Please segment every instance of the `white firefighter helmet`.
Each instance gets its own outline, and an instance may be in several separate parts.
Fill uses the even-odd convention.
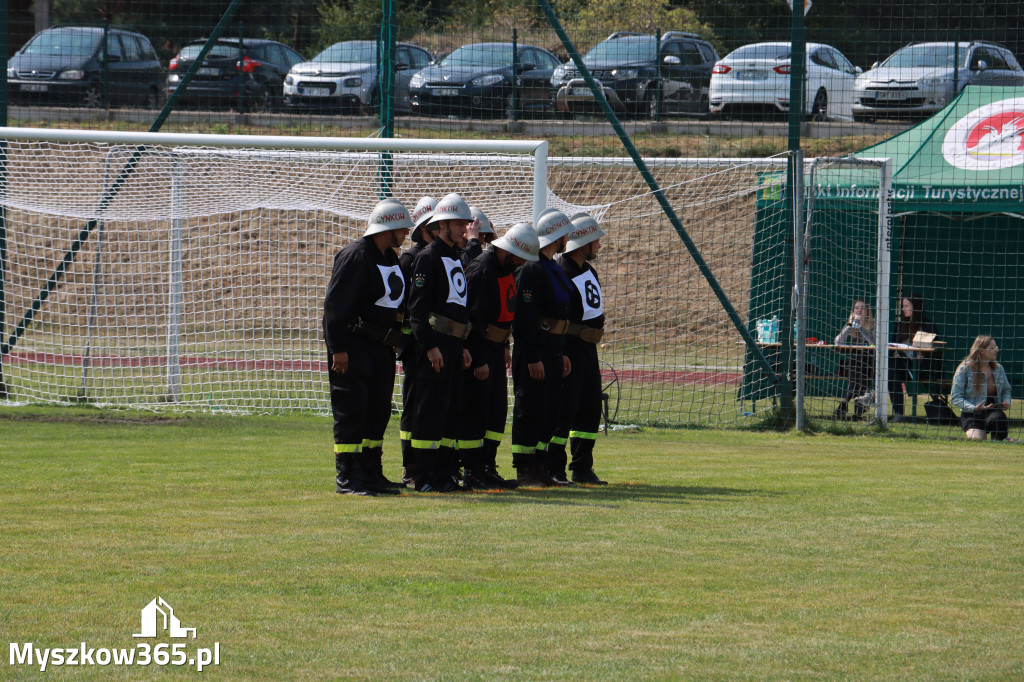
[[[474,219],[479,219],[480,223],[480,227],[479,234],[494,234],[494,230],[487,216],[481,210],[474,206],[469,206],[470,212]]]
[[[412,219],[415,225],[411,236],[413,240],[418,239],[418,234],[421,228],[428,224],[432,217],[434,208],[438,202],[436,198],[429,196],[423,196],[419,201],[412,213]]]
[[[392,198],[388,198],[378,203],[371,213],[366,230],[363,237],[394,230],[409,229],[413,228],[413,221],[407,208],[399,200]]]
[[[515,224],[501,237],[492,242],[491,246],[522,258],[529,262],[533,262],[539,259],[540,242],[535,231],[530,223],[521,222]]]
[[[553,209],[547,209],[540,214],[537,221],[536,232],[540,242],[540,247],[543,248],[549,245],[568,233],[572,226],[572,224],[567,216],[560,211]]]
[[[456,193],[451,193],[442,198],[435,207],[430,222],[437,222],[445,220],[462,220],[473,221],[473,216],[468,205],[462,197]]]
[[[568,240],[565,250],[568,253],[576,250],[587,244],[603,237],[606,233],[599,225],[595,219],[586,213],[581,212],[574,215],[571,219],[572,227],[568,234]]]

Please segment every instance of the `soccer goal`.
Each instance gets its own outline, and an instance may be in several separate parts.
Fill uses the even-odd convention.
[[[411,207],[423,196],[459,192],[501,226],[533,219],[547,204],[547,142],[319,138],[154,134],[7,128],[0,130],[3,152],[0,248],[0,366],[8,400],[42,402],[86,401],[106,405],[240,411],[325,410],[327,393],[321,325],[323,295],[335,251],[361,236],[372,208],[384,196],[395,196]]]
[[[797,287],[794,298],[798,315],[797,352],[797,404],[802,413],[821,418],[886,423],[888,413],[887,382],[890,352],[877,352],[888,347],[893,314],[890,294],[892,235],[891,225],[892,175],[890,159],[817,158],[807,164],[805,225],[795,225]]]

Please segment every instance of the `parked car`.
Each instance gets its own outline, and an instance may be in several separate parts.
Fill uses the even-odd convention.
[[[583,55],[583,62],[601,88],[606,99],[615,112],[644,115],[654,120],[660,113],[675,111],[703,114],[708,112],[709,90],[712,69],[719,57],[713,46],[695,34],[669,30],[658,40],[655,36],[639,33],[615,32]],[[573,113],[587,111],[599,111],[599,105],[573,62],[569,61],[555,69],[551,81],[555,94],[555,105],[558,111]]]
[[[550,112],[552,108],[550,81],[553,71],[561,63],[554,54],[540,47],[523,44],[518,44],[517,59],[513,59],[513,43],[494,42],[472,44],[459,47],[437,64],[427,67],[414,75],[409,85],[412,111],[433,114],[500,115],[510,117],[512,113],[513,81],[517,86],[518,113],[536,115]]]
[[[8,88],[12,102],[43,102],[98,107],[105,105],[108,94],[110,104],[133,104],[153,108],[158,107],[163,81],[163,71],[155,50],[147,37],[135,31],[121,28],[108,28],[105,45],[103,27],[63,26],[43,30],[30,39],[7,63]]]
[[[286,78],[284,89],[286,104],[292,107],[303,107],[324,110],[347,110],[374,111],[379,107],[380,95],[378,84],[378,41],[358,40],[335,43],[307,62],[296,64]],[[416,72],[434,62],[433,57],[428,51],[418,46],[399,42],[395,47],[394,108],[400,111],[409,111],[409,81]]]
[[[184,92],[178,98],[180,104],[199,103],[211,106],[229,108],[238,107],[245,110],[266,111],[274,108],[281,102],[283,81],[292,66],[302,61],[301,55],[291,47],[279,42],[263,39],[221,38],[212,46]],[[206,43],[205,39],[187,43],[170,62],[165,92],[169,96],[174,92]]]
[[[791,58],[789,42],[767,42],[747,45],[733,51],[714,66],[710,86],[710,111],[715,114],[724,114],[742,111],[788,112],[790,103],[790,84]],[[856,78],[863,70],[853,65],[839,50],[828,45],[808,42],[806,46],[805,91],[804,111],[811,119],[820,120],[829,119],[852,120],[852,108]]]
[[[998,44],[985,42],[934,42],[906,45],[856,79],[853,113],[856,120],[869,121],[881,116],[929,115],[941,109],[967,84],[1010,86],[1024,86],[1024,71],[1010,50]]]

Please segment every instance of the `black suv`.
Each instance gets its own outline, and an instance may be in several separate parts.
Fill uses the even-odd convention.
[[[238,107],[243,110],[256,111],[267,111],[278,107],[282,100],[283,83],[291,67],[303,61],[302,56],[289,46],[273,40],[255,39],[221,38],[213,45],[187,87],[179,96],[178,103],[201,103],[216,107]],[[166,88],[168,97],[175,91],[207,41],[197,40],[185,45],[170,62]]]
[[[652,119],[663,113],[672,112],[707,113],[711,71],[719,57],[713,46],[696,34],[670,30],[661,36],[660,41],[653,35],[617,31],[582,56],[584,63],[602,89],[611,107],[618,113],[645,115]],[[601,111],[591,91],[573,63],[569,61],[555,70],[551,80],[554,92],[556,110],[571,113]]]
[[[137,32],[121,28],[108,28],[105,50],[103,27],[63,26],[47,29],[37,34],[8,61],[9,92],[13,103],[44,102],[99,107],[109,98],[110,104],[135,104],[153,108],[159,104],[163,78],[163,71],[156,53],[147,37]]]

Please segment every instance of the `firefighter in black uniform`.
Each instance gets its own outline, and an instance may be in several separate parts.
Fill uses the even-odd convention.
[[[496,453],[505,431],[508,410],[507,369],[511,363],[509,344],[515,304],[515,270],[527,262],[537,262],[539,252],[539,239],[529,223],[519,223],[508,230],[505,235],[492,243],[492,248],[478,256],[467,269],[471,328],[468,344],[473,360],[471,368],[465,373],[464,396],[464,413],[459,436],[460,454],[466,467],[465,484],[467,488],[515,488],[519,483],[505,479],[497,473]]]
[[[411,427],[412,411],[409,407],[409,396],[414,382],[416,353],[415,341],[407,316],[402,330],[403,334],[398,346],[398,357],[402,364],[402,396],[403,408],[400,420],[400,440],[403,466],[402,479],[403,484],[410,486],[414,485],[414,465],[411,453]],[[412,214],[414,225],[411,235],[412,246],[398,258],[405,281],[407,293],[411,290],[412,265],[416,255],[432,241],[436,232],[437,224],[430,222],[438,199],[424,195],[417,204]]]
[[[496,237],[492,224],[484,212],[474,206],[469,206],[473,219],[467,230],[467,243],[463,251],[463,261],[466,266],[478,257],[483,251],[486,244],[493,242]]]
[[[417,255],[413,263],[409,307],[410,322],[417,346],[414,382],[409,398],[411,443],[411,452],[415,469],[415,489],[422,492],[450,492],[459,488],[453,477],[458,465],[455,454],[458,425],[462,407],[462,371],[470,366],[471,356],[464,342],[470,329],[467,305],[467,282],[458,247],[465,244],[465,230],[472,219],[467,203],[458,194],[450,194],[439,200],[431,220],[439,225],[436,238]]]
[[[514,388],[512,435],[513,466],[517,469],[517,479],[522,486],[568,485],[568,481],[553,478],[550,473],[552,468],[548,455],[548,446],[555,431],[562,400],[562,380],[571,373],[571,362],[564,352],[564,338],[568,330],[571,301],[574,289],[562,270],[551,258],[565,246],[566,235],[572,226],[569,218],[559,211],[548,209],[539,216],[535,230],[539,240],[540,252],[538,262],[524,264],[517,274],[513,338],[512,369]]]
[[[413,224],[408,210],[396,199],[386,199],[373,208],[364,236],[337,252],[324,303],[323,329],[328,355],[328,366],[336,461],[336,492],[361,495],[397,493],[383,477],[381,466],[383,438],[390,417],[395,375],[395,349],[403,316],[405,287],[395,250],[402,244]]]
[[[572,364],[573,372],[565,379],[564,394],[565,400],[556,435],[552,440],[553,462],[564,467],[566,459],[565,450],[567,439],[572,457],[568,467],[572,472],[571,481],[575,483],[606,485],[593,471],[593,451],[600,423],[602,394],[601,376],[597,347],[603,335],[604,323],[603,294],[597,273],[589,262],[596,258],[601,247],[600,239],[606,234],[591,216],[584,212],[571,217],[572,226],[564,253],[558,257],[557,261],[577,291],[566,341],[566,350]],[[554,473],[556,478],[566,475],[563,469]]]

